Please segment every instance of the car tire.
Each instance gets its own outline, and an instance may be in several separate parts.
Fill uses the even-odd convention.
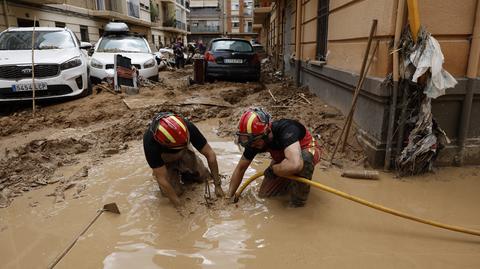
[[[89,73],[87,73],[87,88],[83,90],[82,94],[79,96],[84,97],[85,97],[92,94],[92,88],[93,90],[92,83],[92,82],[90,78]]]
[[[209,83],[213,83],[214,82],[214,78],[210,76],[206,75],[205,76],[205,81]]]

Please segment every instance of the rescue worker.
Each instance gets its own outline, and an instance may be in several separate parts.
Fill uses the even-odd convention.
[[[162,194],[168,197],[175,207],[183,206],[179,197],[184,191],[184,184],[205,182],[209,177],[213,177],[216,197],[223,197],[224,194],[221,188],[221,182],[218,170],[218,165],[215,152],[214,152],[204,136],[194,124],[180,115],[169,112],[161,112],[156,115],[147,129],[144,134],[143,141],[145,156],[148,163],[153,171],[153,175],[160,187]],[[210,171],[205,166],[189,145],[190,144],[206,157]]]
[[[314,166],[319,162],[321,153],[318,144],[307,129],[302,124],[297,121],[289,119],[283,119],[272,121],[270,115],[261,108],[250,108],[242,114],[238,125],[237,142],[245,148],[242,156],[232,174],[228,193],[230,197],[233,197],[241,182],[245,172],[256,155],[261,152],[269,152],[272,159],[270,166],[264,172],[264,179],[259,190],[259,197],[270,197],[289,193],[290,197],[289,207],[300,207],[305,205],[310,191],[310,185],[284,178],[286,176],[295,175],[306,178],[311,180],[314,170]]]

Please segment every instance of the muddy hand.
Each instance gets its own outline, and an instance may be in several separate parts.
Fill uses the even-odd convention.
[[[227,203],[232,204],[233,204],[237,203],[239,199],[234,195],[232,196],[227,195],[223,198],[225,199]]]
[[[224,197],[225,195],[221,187],[222,186],[218,184],[218,186],[216,183],[215,188],[215,194],[217,197],[218,198]]]

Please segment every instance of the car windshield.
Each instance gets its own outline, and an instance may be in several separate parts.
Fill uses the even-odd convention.
[[[226,51],[245,52],[251,52],[253,51],[252,47],[247,41],[233,40],[219,40],[213,42],[211,51],[215,52],[216,51]]]
[[[130,36],[106,36],[102,38],[102,39],[97,49],[97,52],[113,52],[111,53],[120,52],[143,53],[149,53],[148,45],[142,37]]]
[[[59,49],[72,48],[76,46],[71,36],[67,31],[35,31],[34,39],[35,41],[34,47],[36,50]],[[0,35],[0,50],[32,50],[32,31],[11,31],[9,32],[5,32]]]

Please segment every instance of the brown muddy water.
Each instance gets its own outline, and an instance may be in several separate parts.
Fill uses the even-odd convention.
[[[456,268],[480,268],[480,238],[447,231],[391,216],[312,188],[307,207],[297,209],[287,208],[285,199],[259,199],[255,193],[259,182],[254,182],[244,193],[239,203],[234,205],[220,199],[210,210],[202,203],[203,186],[194,186],[187,201],[188,215],[182,218],[161,194],[144,159],[141,141],[130,143],[129,151],[104,160],[100,165],[89,169],[87,188],[77,200],[67,190],[67,199],[61,203],[53,203],[53,198],[45,196],[53,191],[54,186],[32,191],[16,199],[10,207],[0,210],[0,268],[44,268],[61,252],[92,218],[103,204],[117,202],[122,215],[103,214],[60,263],[55,268]],[[386,173],[377,181],[354,180],[340,177],[340,171],[333,168],[315,170],[315,180],[343,191],[392,208],[423,217],[480,230],[480,167],[445,168],[427,176],[399,180]],[[229,176],[241,154],[236,145],[229,141],[215,137],[213,126],[218,126],[210,122],[198,125],[209,137],[210,143],[217,153],[221,173]],[[246,174],[251,175],[266,166],[261,159]],[[63,174],[75,173],[77,166],[64,169]],[[226,179],[223,183],[226,192],[228,183]]]

